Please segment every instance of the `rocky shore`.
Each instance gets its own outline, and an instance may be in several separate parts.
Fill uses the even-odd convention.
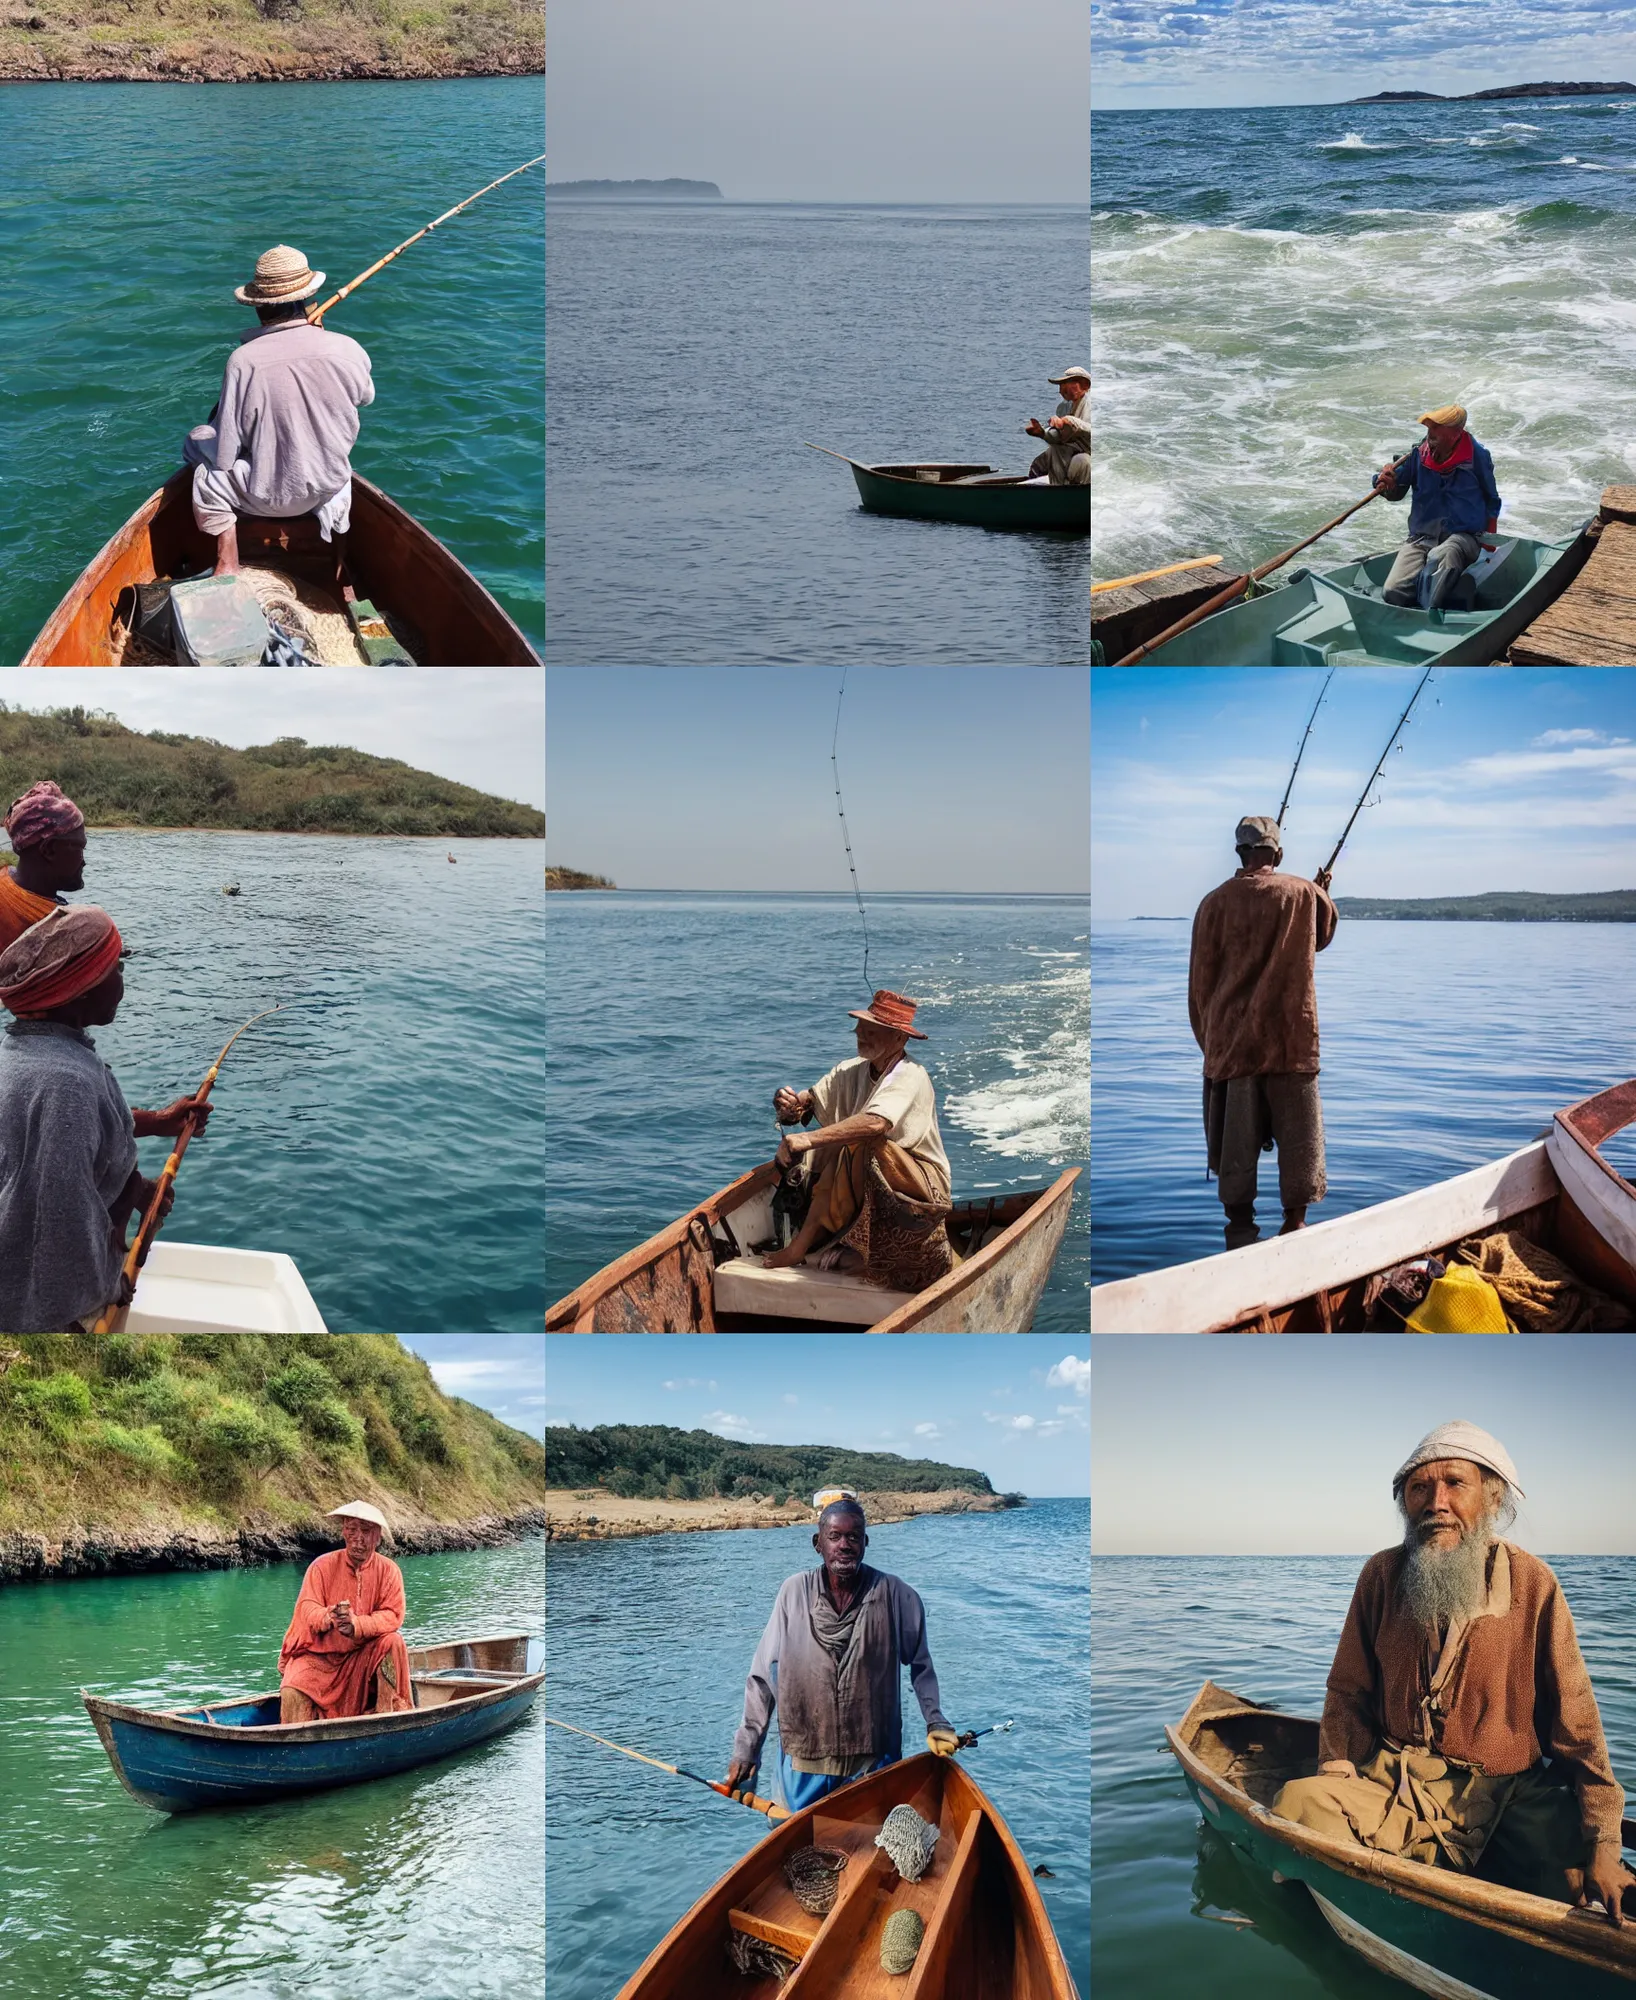
[[[565,1542],[628,1538],[655,1534],[748,1528],[811,1527],[816,1516],[805,1499],[792,1498],[776,1508],[768,1495],[739,1499],[712,1498],[699,1500],[625,1499],[604,1491],[551,1489],[547,1491],[545,1512],[547,1540]],[[1017,1503],[1001,1495],[951,1489],[938,1492],[860,1492],[859,1498],[872,1525],[912,1519],[920,1515],[1001,1511]]]
[[[320,52],[293,51],[250,55],[219,45],[161,53],[110,47],[60,57],[0,53],[0,82],[283,82],[365,80],[417,81],[466,77],[544,75],[543,51],[527,47],[474,59],[406,55],[337,57]]]

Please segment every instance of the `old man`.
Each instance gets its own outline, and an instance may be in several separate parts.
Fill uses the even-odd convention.
[[[1484,547],[1492,548],[1502,504],[1489,452],[1467,430],[1467,411],[1454,403],[1421,415],[1427,437],[1400,463],[1383,467],[1374,480],[1374,491],[1390,502],[1411,494],[1407,538],[1397,552],[1381,593],[1388,604],[1440,609],[1452,599],[1458,580]]]
[[[1319,1039],[1314,955],[1330,945],[1338,920],[1326,870],[1310,881],[1281,871],[1282,835],[1276,820],[1248,815],[1234,833],[1240,869],[1201,902],[1193,923],[1189,982],[1191,1028],[1203,1054],[1203,1106],[1208,1172],[1217,1176],[1228,1250],[1256,1242],[1259,1232],[1255,1219],[1259,1153],[1276,1145],[1284,1234],[1304,1227],[1308,1205],[1322,1199],[1327,1189],[1321,1104],[1318,1091]]]
[[[83,888],[86,841],[84,815],[53,781],[40,781],[14,800],[5,817],[5,832],[17,859],[10,868],[0,868],[0,952],[11,945],[26,930],[60,906],[62,892]]]
[[[810,1805],[853,1779],[902,1758],[901,1669],[907,1665],[927,1730],[927,1747],[938,1755],[953,1756],[960,1741],[941,1711],[938,1683],[927,1645],[923,1600],[908,1584],[863,1562],[868,1540],[864,1509],[849,1489],[815,1495],[821,1510],[812,1540],[821,1564],[785,1581],[749,1668],[741,1727],[736,1734],[725,1782],[733,1789],[752,1788],[775,1705],[779,1723],[779,1777],[784,1802],[792,1811]]]
[[[1402,1543],[1370,1558],[1359,1577],[1330,1675],[1320,1734],[1318,1776],[1288,1782],[1273,1803],[1277,1815],[1334,1838],[1572,1904],[1599,1903],[1615,1925],[1631,1875],[1620,1859],[1623,1795],[1614,1778],[1596,1702],[1567,1605],[1552,1570],[1504,1536],[1522,1493],[1512,1461],[1497,1439],[1470,1422],[1456,1420],[1428,1433],[1397,1471],[1392,1489],[1405,1525]]]
[[[405,1613],[405,1594],[401,1570],[378,1550],[387,1521],[371,1503],[353,1500],[330,1511],[328,1518],[338,1519],[345,1547],[317,1559],[308,1567],[280,1653],[281,1723],[303,1723],[371,1713],[393,1713],[413,1707],[408,1655],[401,1631]]]
[[[1051,485],[1090,485],[1089,371],[1077,366],[1047,380],[1062,391],[1055,413],[1044,426],[1032,417],[1024,428],[1027,435],[1046,440],[1048,449],[1037,456],[1030,466],[1030,478],[1047,477]]]
[[[776,1162],[788,1171],[809,1162],[810,1198],[805,1218],[789,1245],[762,1258],[767,1269],[799,1265],[816,1249],[820,1267],[855,1273],[884,1286],[917,1291],[952,1269],[954,1258],[944,1225],[951,1206],[951,1176],[938,1125],[934,1091],[928,1072],[905,1056],[908,1041],[928,1039],[914,1024],[916,1000],[882,988],[864,1009],[848,1010],[855,1023],[856,1057],[836,1065],[808,1090],[779,1089],[774,1096],[775,1115],[783,1126],[818,1120],[816,1132],[792,1132],[781,1141]]]

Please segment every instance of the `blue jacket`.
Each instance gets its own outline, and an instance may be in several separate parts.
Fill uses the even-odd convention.
[[[1407,531],[1411,536],[1426,535],[1441,539],[1456,532],[1482,536],[1490,519],[1499,517],[1502,505],[1494,477],[1491,453],[1473,439],[1473,458],[1450,473],[1441,471],[1430,461],[1424,443],[1413,448],[1408,463],[1397,468],[1397,499],[1413,492]]]

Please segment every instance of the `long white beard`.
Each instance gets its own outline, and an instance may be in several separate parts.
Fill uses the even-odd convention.
[[[1464,1534],[1459,1544],[1447,1549],[1419,1541],[1412,1525],[1405,1533],[1406,1559],[1399,1584],[1402,1605],[1410,1618],[1427,1630],[1437,1630],[1455,1619],[1468,1618],[1481,1609],[1487,1594],[1487,1558],[1493,1539],[1491,1516]]]

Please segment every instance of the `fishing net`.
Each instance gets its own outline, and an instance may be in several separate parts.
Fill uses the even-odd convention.
[[[901,1804],[891,1809],[874,1844],[887,1852],[902,1879],[908,1882],[918,1881],[926,1872],[939,1836],[939,1828],[923,1820],[908,1804]]]
[[[839,1874],[847,1864],[845,1851],[811,1846],[795,1850],[784,1863],[784,1872],[791,1890],[801,1907],[812,1915],[824,1916],[830,1911],[836,1900]]]
[[[908,1972],[914,1964],[924,1936],[924,1925],[918,1913],[908,1908],[892,1912],[883,1929],[880,1956],[881,1967],[889,1974],[900,1975]]]
[[[333,666],[365,663],[349,621],[335,597],[309,582],[269,567],[247,566],[240,572],[268,619],[296,641],[314,663]]]
[[[795,1969],[797,1961],[764,1940],[730,1928],[726,1948],[729,1961],[738,1973],[758,1977],[772,1976],[783,1983]]]

